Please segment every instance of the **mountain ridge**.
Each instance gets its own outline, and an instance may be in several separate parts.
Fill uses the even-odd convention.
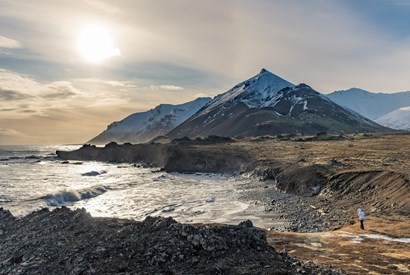
[[[374,121],[381,117],[402,107],[410,106],[410,91],[394,93],[374,93],[358,88],[351,88],[349,89],[336,91],[327,95],[331,100],[344,107],[346,107]]]

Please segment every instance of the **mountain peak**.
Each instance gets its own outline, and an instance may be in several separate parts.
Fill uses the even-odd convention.
[[[262,68],[259,74],[262,74],[267,72],[270,73],[269,71],[264,68]]]
[[[256,75],[247,80],[236,85],[231,89],[224,93],[218,95],[208,104],[206,108],[196,115],[201,115],[225,105],[229,105],[238,103],[242,103],[246,105],[250,108],[259,108],[266,107],[267,102],[269,102],[274,99],[279,91],[284,88],[289,87],[293,88],[295,85],[276,75],[263,68],[262,69],[259,74]]]
[[[283,87],[281,88],[288,87],[294,87],[295,85],[286,80],[279,76],[271,72],[264,68],[260,69],[262,70],[258,74],[251,78],[237,85],[240,85],[244,83],[255,82],[265,82],[270,85],[277,86],[278,84]]]

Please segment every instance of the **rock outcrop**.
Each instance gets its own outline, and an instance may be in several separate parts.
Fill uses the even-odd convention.
[[[194,140],[186,139],[180,139],[168,144],[150,143],[152,144],[129,144],[119,145],[115,143],[110,143],[103,147],[98,147],[91,145],[85,145],[79,149],[74,151],[57,151],[57,155],[62,159],[81,160],[89,160],[111,162],[117,162],[140,163],[146,166],[161,167],[167,172],[193,173],[197,172],[212,173],[228,173],[237,174],[246,171],[250,161],[250,156],[246,151],[231,147],[230,144],[234,140],[218,137]]]
[[[253,227],[251,221],[245,221],[236,226],[228,225],[188,225],[177,223],[173,218],[148,217],[142,222],[109,218],[93,218],[83,209],[73,211],[63,207],[50,211],[46,209],[34,212],[20,219],[14,220],[7,211],[0,209],[0,225],[4,226],[0,229],[0,273],[5,274],[336,274],[336,272],[308,263],[303,263],[285,253],[276,252],[267,242],[265,232]]]

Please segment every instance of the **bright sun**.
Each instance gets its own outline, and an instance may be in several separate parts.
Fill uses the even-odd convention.
[[[88,62],[93,63],[99,63],[111,57],[121,55],[120,50],[114,46],[114,42],[111,33],[105,29],[101,27],[97,26],[90,26],[81,30],[78,36],[77,41],[77,49],[82,57]]]

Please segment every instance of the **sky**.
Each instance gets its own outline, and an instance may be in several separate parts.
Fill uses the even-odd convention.
[[[201,96],[214,96],[255,75],[263,68],[295,84],[306,83],[319,92],[325,93],[357,87],[370,91],[391,93],[410,90],[410,0],[211,0],[203,1],[181,0],[58,0],[0,0],[0,145],[13,144],[75,144],[84,143],[105,129],[111,122],[120,120],[132,113],[146,111],[162,103],[177,104],[186,102]]]

